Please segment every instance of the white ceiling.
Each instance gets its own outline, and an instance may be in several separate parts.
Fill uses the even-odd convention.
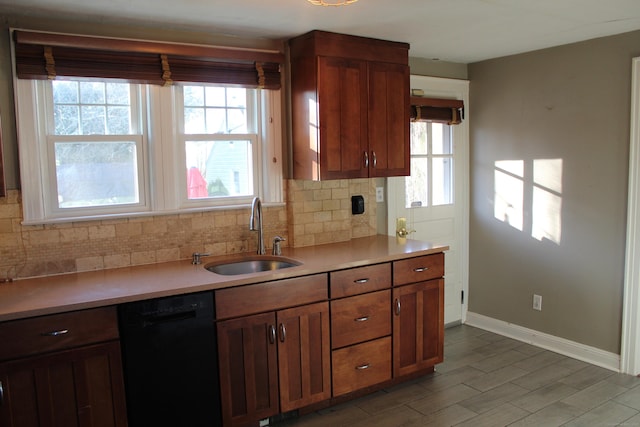
[[[467,63],[640,29],[640,0],[360,0],[352,5],[340,7],[315,7],[304,0],[0,0],[0,12],[31,16],[53,16],[109,23],[142,23],[174,29],[189,29],[250,38],[285,39],[316,29],[411,43],[410,56],[456,62]]]

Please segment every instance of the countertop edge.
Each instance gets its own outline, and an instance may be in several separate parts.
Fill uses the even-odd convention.
[[[258,273],[233,276],[222,276],[206,271],[203,266],[210,262],[241,257],[249,254],[239,254],[205,258],[201,265],[195,266],[186,260],[94,271],[18,280],[0,285],[0,322],[121,304],[140,300],[213,290],[323,273],[442,252],[450,248],[446,245],[380,235],[354,239],[344,242],[297,248],[284,248],[281,255],[301,261],[302,265],[269,273]]]

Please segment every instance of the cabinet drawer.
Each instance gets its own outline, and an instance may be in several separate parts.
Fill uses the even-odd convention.
[[[331,302],[331,332],[333,349],[385,336],[391,334],[391,290],[386,290],[337,300]]]
[[[389,288],[391,284],[391,263],[380,264],[343,270],[330,273],[330,280],[331,298],[339,298]]]
[[[327,275],[323,273],[314,275],[267,282],[251,285],[228,288],[215,291],[216,318],[221,319],[237,317],[322,301],[328,300]]]
[[[444,276],[444,253],[437,253],[435,254],[395,261],[393,263],[393,285],[395,286],[438,278]]]
[[[391,379],[391,337],[385,337],[377,340],[333,351],[332,369],[333,373],[333,395],[337,396],[386,381]]]
[[[10,321],[0,324],[0,360],[7,360],[35,354],[70,348],[93,343],[101,342],[119,338],[116,307],[105,307],[95,309],[51,315],[21,320]]]

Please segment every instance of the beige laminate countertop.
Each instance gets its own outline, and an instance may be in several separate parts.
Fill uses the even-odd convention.
[[[346,242],[298,248],[283,248],[283,256],[301,261],[302,265],[275,271],[231,276],[223,276],[209,272],[203,267],[209,262],[237,258],[247,254],[202,258],[202,265],[194,265],[188,260],[104,270],[18,280],[0,285],[0,321],[4,321],[110,305],[140,300],[223,288],[319,273],[435,253],[449,250],[448,246],[408,239],[401,240],[393,237],[379,235],[355,239]]]

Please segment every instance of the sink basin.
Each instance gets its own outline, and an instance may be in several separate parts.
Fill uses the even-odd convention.
[[[272,271],[298,266],[302,264],[301,262],[288,258],[277,256],[256,256],[252,257],[246,257],[236,260],[209,263],[204,266],[208,271],[222,275],[236,275]]]

